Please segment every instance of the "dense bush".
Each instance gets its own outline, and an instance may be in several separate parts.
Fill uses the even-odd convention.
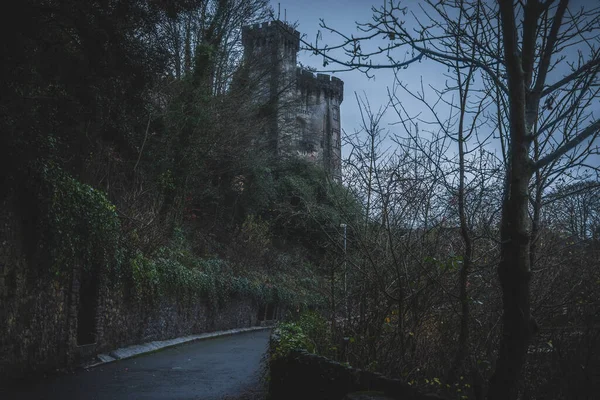
[[[38,166],[42,184],[40,191],[39,205],[44,216],[43,229],[45,240],[51,259],[53,273],[58,276],[64,273],[70,273],[73,268],[83,267],[84,271],[89,272],[93,269],[114,266],[119,246],[120,232],[120,224],[115,207],[102,192],[80,182],[52,163],[42,163]]]

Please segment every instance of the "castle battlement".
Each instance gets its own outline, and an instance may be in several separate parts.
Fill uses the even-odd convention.
[[[300,47],[300,33],[287,24],[281,21],[268,21],[270,22],[257,23],[252,25],[246,26],[242,28],[242,43],[245,48],[250,49],[257,48],[275,43],[282,43],[291,48],[292,51],[298,52]]]
[[[297,88],[302,92],[324,92],[325,95],[333,97],[337,99],[340,104],[343,100],[343,92],[344,84],[342,80],[334,76],[328,74],[318,73],[316,74],[310,71],[297,66],[296,72],[297,78]]]

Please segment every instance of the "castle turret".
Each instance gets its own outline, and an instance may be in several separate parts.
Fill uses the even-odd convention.
[[[300,42],[300,33],[281,21],[274,21],[270,23],[257,24],[243,28],[243,42],[245,59],[251,63],[252,73],[259,83],[256,98],[263,102],[271,112],[269,126],[266,136],[278,157],[292,156],[305,159],[320,165],[335,179],[341,180],[341,142],[340,105],[343,100],[343,83],[339,78],[324,74],[316,74],[296,66]]]
[[[309,158],[321,164],[332,177],[341,178],[341,135],[340,106],[343,100],[343,82],[339,78],[324,74],[316,74],[297,67],[296,78],[296,93],[300,102],[300,112],[297,118],[307,123],[308,131],[301,134],[305,137],[297,142],[296,152],[300,154],[307,154]]]
[[[261,103],[261,112],[269,119],[264,137],[259,140],[261,146],[269,148],[275,155],[279,155],[282,142],[280,135],[281,127],[281,110],[291,99],[289,95],[295,79],[295,70],[300,42],[300,33],[281,21],[271,21],[242,28],[242,42],[244,46],[244,56],[246,63],[250,69],[250,79],[256,87],[255,101]]]
[[[266,57],[271,61],[279,63],[291,64],[295,67],[300,44],[300,33],[285,23],[280,21],[273,21],[244,27],[242,31],[242,41],[244,48],[244,55],[246,59],[257,56]]]
[[[246,60],[251,62],[258,79],[262,81],[262,87],[268,86],[271,96],[279,96],[293,82],[300,42],[300,33],[281,21],[272,21],[244,27],[242,31],[242,41],[244,48],[244,56]]]

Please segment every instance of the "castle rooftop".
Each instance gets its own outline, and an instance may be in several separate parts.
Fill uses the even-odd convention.
[[[339,78],[328,74],[318,73],[316,74],[309,70],[297,67],[296,71],[297,77],[297,87],[302,91],[316,92],[323,91],[328,95],[333,97],[337,97],[340,104],[343,100],[343,94],[344,82]]]
[[[245,26],[242,29],[242,44],[247,48],[258,47],[266,43],[266,41],[287,42],[295,47],[297,52],[299,51],[300,39],[300,33],[291,26],[282,21],[276,20]]]

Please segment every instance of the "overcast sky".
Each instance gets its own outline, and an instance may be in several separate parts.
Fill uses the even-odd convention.
[[[369,22],[372,17],[372,6],[381,7],[385,0],[271,0],[276,16],[278,12],[281,20],[285,19],[290,23],[298,23],[297,29],[304,37],[307,42],[313,43],[319,29],[319,20],[323,18],[328,25],[348,35],[352,34],[360,35],[355,22]],[[360,128],[360,114],[354,93],[368,97],[372,107],[376,109],[388,101],[387,88],[393,85],[393,72],[389,70],[378,70],[374,72],[375,77],[370,79],[359,71],[340,72],[334,74],[343,80],[345,85],[344,101],[341,107],[342,128],[346,133],[351,133]],[[416,89],[421,79],[427,84],[440,88],[444,87],[446,68],[434,62],[425,60],[423,63],[413,64],[407,69],[401,71],[400,80]],[[299,61],[304,65],[314,67],[320,71],[334,69],[333,64],[323,68],[323,57],[313,55],[303,50],[299,55]],[[412,116],[426,108],[419,102],[403,96],[401,101]],[[423,14],[419,7],[419,0],[406,0],[401,3],[421,18]],[[571,0],[570,9],[574,10],[584,5],[599,5],[599,0]],[[339,38],[322,31],[322,42],[328,44],[339,43]],[[391,109],[384,120],[388,125],[397,122],[398,118]],[[387,125],[390,130],[402,136],[406,135],[400,126]],[[492,146],[499,156],[499,142],[494,140]],[[600,113],[598,101],[593,106],[595,112]],[[594,157],[595,163],[599,163],[599,157]],[[549,75],[549,81],[554,81],[553,77]],[[410,23],[410,15],[405,18]]]
[[[339,38],[319,28],[320,19],[324,19],[327,24],[345,34],[360,35],[355,22],[369,22],[372,16],[371,7],[383,5],[384,0],[270,0],[277,16],[278,10],[281,21],[287,18],[288,23],[298,23],[297,29],[307,42],[314,43],[317,33],[321,30],[323,44],[339,43]],[[374,110],[388,102],[387,89],[393,85],[393,72],[389,70],[377,70],[371,78],[358,71],[337,72],[333,74],[344,80],[344,101],[341,107],[342,129],[349,134],[360,129],[360,114],[355,95],[366,96]],[[445,79],[442,74],[447,70],[434,62],[424,62],[403,71],[401,79],[404,83],[415,85],[422,79],[428,84],[438,87],[443,87]],[[335,69],[333,63],[323,68],[323,58],[306,51],[300,51],[299,60],[303,65],[317,68],[320,72]],[[391,125],[399,119],[392,109],[387,112],[384,125],[391,131],[403,136],[403,128]],[[403,104],[412,115],[422,111],[423,106],[415,101],[407,101]],[[418,4],[419,0],[407,0],[402,3],[409,6],[412,11],[420,14]]]

